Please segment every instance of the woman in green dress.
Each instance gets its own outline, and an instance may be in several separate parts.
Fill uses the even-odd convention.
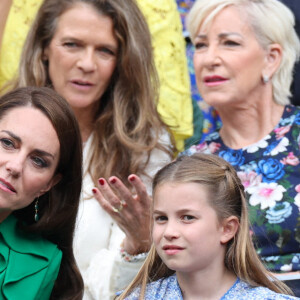
[[[83,286],[81,277],[75,264],[72,247],[73,234],[78,205],[82,179],[81,168],[82,155],[80,134],[76,120],[67,103],[51,89],[45,88],[20,88],[9,93],[0,98],[0,299],[20,299],[24,300],[43,299],[81,299]]]

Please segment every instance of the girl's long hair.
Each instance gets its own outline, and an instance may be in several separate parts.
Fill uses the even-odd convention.
[[[239,221],[239,228],[234,238],[228,242],[224,261],[225,267],[243,281],[254,287],[262,286],[279,293],[291,294],[290,289],[284,284],[278,280],[268,272],[260,260],[253,245],[250,234],[247,205],[243,186],[235,170],[231,165],[221,158],[215,155],[201,154],[195,154],[191,156],[181,156],[175,161],[169,164],[163,168],[155,175],[153,183],[153,197],[155,202],[155,192],[158,187],[166,183],[173,183],[177,184],[190,183],[196,183],[206,187],[209,197],[208,201],[211,206],[216,212],[220,222],[225,219],[231,216],[236,216]],[[124,299],[135,289],[140,287],[140,295],[139,299],[144,299],[147,283],[169,276],[175,272],[168,268],[158,255],[153,244],[147,258],[140,271],[131,283],[118,299]]]
[[[82,180],[82,152],[81,139],[78,125],[74,115],[67,102],[54,91],[48,88],[27,87],[14,90],[6,94],[0,98],[0,119],[9,111],[19,107],[32,107],[42,112],[49,120],[52,124],[57,134],[60,145],[60,157],[55,174],[61,174],[61,180],[47,192],[39,197],[39,205],[38,209],[39,221],[35,223],[34,218],[35,210],[34,201],[28,206],[14,212],[15,216],[26,226],[22,226],[24,230],[38,234],[57,245],[63,254],[60,269],[50,299],[61,300],[76,300],[82,299],[83,291],[83,282],[80,274],[75,262],[72,245],[75,225],[80,196]]]
[[[99,108],[95,113],[94,122],[94,134],[89,163],[87,172],[91,174],[93,180],[96,186],[98,177],[107,177],[115,175],[127,182],[127,176],[132,173],[136,173],[140,175],[145,175],[145,168],[148,163],[151,151],[156,148],[165,152],[171,156],[174,150],[173,142],[166,146],[160,139],[161,135],[167,131],[167,127],[161,120],[156,108],[158,96],[158,78],[154,63],[150,33],[143,15],[134,0],[45,0],[39,10],[25,43],[19,67],[19,76],[13,86],[52,86],[49,78],[47,64],[43,60],[43,54],[45,49],[50,43],[54,35],[60,15],[77,3],[82,3],[90,5],[100,14],[111,18],[114,25],[114,30],[118,43],[117,65],[108,89],[101,98]]]

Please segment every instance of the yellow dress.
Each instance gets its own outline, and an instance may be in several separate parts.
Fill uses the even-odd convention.
[[[160,81],[160,94],[158,106],[158,110],[164,121],[171,129],[174,135],[176,142],[176,146],[180,152],[183,148],[185,139],[193,135],[193,111],[190,88],[190,81],[188,71],[187,61],[185,49],[185,42],[182,33],[182,26],[179,13],[176,4],[176,0],[136,0],[147,21],[152,37],[152,41],[154,52],[155,63],[157,68]]]
[[[38,9],[42,2],[42,0],[13,0],[13,2],[9,13],[4,32],[1,50],[0,53],[0,88],[15,76],[17,75],[17,70],[23,45],[30,26],[35,16]]]

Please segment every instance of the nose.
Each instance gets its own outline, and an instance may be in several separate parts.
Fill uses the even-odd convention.
[[[220,65],[221,61],[220,54],[216,45],[208,45],[206,50],[202,53],[202,62],[203,66],[209,69],[211,69],[219,65]],[[197,52],[195,52],[195,57],[197,54]]]
[[[97,66],[96,67],[95,54],[93,49],[87,49],[81,53],[81,55],[78,60],[77,63],[78,68],[79,68],[86,73],[92,72],[96,70]]]
[[[179,238],[180,235],[179,230],[178,230],[176,221],[170,221],[170,219],[166,225],[164,232],[164,238],[167,240],[171,240]]]
[[[9,174],[14,177],[19,177],[21,173],[23,168],[24,160],[20,155],[16,156],[11,157],[11,159],[7,161],[6,165],[6,169]]]

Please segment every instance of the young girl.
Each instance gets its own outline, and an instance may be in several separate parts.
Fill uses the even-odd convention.
[[[152,233],[153,243],[150,253],[139,273],[130,285],[118,299],[161,299],[165,300],[188,299],[257,299],[298,299],[291,296],[284,295],[290,292],[286,286],[271,276],[259,260],[252,243],[248,220],[247,204],[245,199],[243,187],[233,167],[216,155],[196,154],[192,156],[182,156],[159,171],[154,178],[153,187],[153,229]]]

